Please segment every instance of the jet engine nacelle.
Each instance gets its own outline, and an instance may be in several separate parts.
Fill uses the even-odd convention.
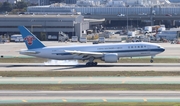
[[[118,54],[116,53],[107,53],[109,54],[105,54],[104,57],[104,61],[107,63],[117,63],[119,59],[118,56]]]

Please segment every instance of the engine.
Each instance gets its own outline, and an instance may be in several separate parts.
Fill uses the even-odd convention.
[[[108,53],[110,54],[105,54],[104,57],[104,61],[107,63],[117,63],[119,59],[118,56],[118,54],[116,53]]]

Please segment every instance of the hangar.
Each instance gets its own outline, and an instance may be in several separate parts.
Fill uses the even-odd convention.
[[[58,15],[60,14],[54,15],[46,15],[48,14],[42,15],[36,15],[32,14],[28,15],[27,14],[23,15],[22,14],[18,15],[9,15],[5,14],[7,15],[0,15],[0,35],[7,35],[9,36],[13,34],[19,34],[18,26],[21,25],[25,26],[32,32],[41,40],[47,40],[47,36],[50,35],[57,35],[61,32],[63,32],[69,35],[70,39],[72,35],[73,36],[77,36],[79,37],[82,35],[82,31],[89,29],[89,22],[85,21],[84,22],[84,17],[81,15]]]

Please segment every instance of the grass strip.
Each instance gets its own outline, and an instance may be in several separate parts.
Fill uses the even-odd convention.
[[[106,90],[112,90],[117,91],[122,90],[120,91],[135,90],[145,90],[149,91],[156,90],[154,91],[161,90],[174,90],[179,91],[180,89],[180,85],[178,84],[119,84],[121,85],[115,84],[50,84],[52,85],[46,84],[33,84],[29,85],[25,84],[17,84],[19,85],[13,84],[0,84],[0,90],[42,90],[57,91],[61,90],[65,91],[74,90],[101,90],[99,91]]]
[[[29,103],[13,104],[2,104],[2,106],[180,106],[180,103],[176,103],[172,102],[171,103],[165,102],[140,102],[136,103],[132,102],[128,102],[124,103],[126,102],[120,103],[111,103],[105,102],[107,103]]]
[[[36,58],[20,58],[17,57],[13,58],[0,58],[0,63],[43,63],[49,61],[48,59]],[[150,58],[123,58],[119,60],[119,63],[150,63]],[[178,58],[154,58],[154,63],[180,63],[180,59]],[[103,63],[103,61],[97,60],[95,60],[96,62]],[[84,63],[86,62],[80,61],[78,62],[80,63]]]
[[[121,76],[127,76],[125,77],[134,76],[180,76],[180,72],[178,71],[94,71],[96,72],[92,71],[93,72],[89,71],[85,71],[87,72],[81,71],[0,71],[0,76],[5,77],[81,77],[79,76],[88,77],[97,76],[101,77],[108,76],[116,76],[114,77]]]

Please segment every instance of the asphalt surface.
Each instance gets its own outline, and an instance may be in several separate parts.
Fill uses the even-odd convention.
[[[69,98],[76,97],[82,98],[87,97],[108,97],[115,97],[113,98],[119,97],[121,98],[126,97],[158,97],[162,97],[166,98],[171,97],[175,97],[180,98],[180,92],[174,91],[0,91],[0,97],[10,97],[14,96],[19,97],[24,97],[29,96],[34,97],[68,97],[66,98],[71,97]]]
[[[1,77],[0,80],[0,84],[180,84],[180,77],[171,77],[165,76],[155,77],[151,77],[145,76],[147,77]]]
[[[4,91],[0,91],[0,104],[17,103],[38,103],[67,102],[180,102],[180,91],[8,91],[2,90]],[[67,65],[61,64],[60,65],[49,63],[48,64],[44,63],[30,63],[26,64],[12,63],[0,63],[0,71],[180,71],[180,63],[175,64],[161,63],[162,64],[150,63],[130,63],[126,64],[122,63],[110,64],[101,63],[95,67],[87,67],[83,64],[75,63],[71,65]],[[10,78],[6,77],[0,77],[0,84],[58,84],[76,84],[80,83],[89,84],[113,84],[111,83],[120,84],[162,84],[180,84],[180,77],[173,77],[163,76],[161,77],[78,77],[64,78],[60,77],[34,78],[20,78],[16,77]],[[25,44],[23,43],[7,43],[3,44],[0,44],[0,55],[7,56],[17,56],[17,57],[21,56],[18,51],[22,49],[26,49]],[[180,58],[180,46],[177,44],[163,43],[159,44],[166,49],[162,54],[157,55],[161,57],[172,58]],[[76,43],[66,43],[48,42],[44,42],[46,46],[50,46],[75,45]],[[89,42],[85,44],[90,44]],[[79,43],[78,44],[83,45]]]
[[[35,103],[57,102],[169,102],[180,102],[180,92],[174,91],[0,91],[0,98],[3,98],[0,100],[0,104],[6,103],[20,103],[24,102]]]
[[[97,66],[92,67],[88,67],[83,64],[76,63],[73,65],[54,65],[48,64],[50,65],[45,65],[45,63],[0,63],[0,71],[180,71],[180,63],[99,63],[99,65]]]

